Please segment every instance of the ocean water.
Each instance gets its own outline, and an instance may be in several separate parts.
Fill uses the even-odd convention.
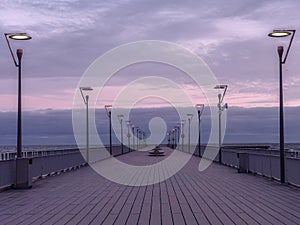
[[[60,150],[73,149],[78,147],[75,145],[30,145],[28,146],[24,146],[22,147],[22,151],[47,151],[56,150]],[[3,152],[16,152],[16,146],[6,146],[2,145],[4,146],[0,146],[0,153]]]
[[[26,146],[26,145],[22,147],[23,152],[24,151],[43,151],[60,150],[73,149],[78,147],[75,145],[30,145]],[[235,143],[233,144],[224,144],[224,146],[229,145],[246,146],[244,145],[251,146],[270,146],[270,149],[274,150],[279,149],[279,144],[275,143]],[[0,145],[0,153],[3,152],[16,152],[16,146],[7,145]],[[286,145],[285,143],[285,148],[291,150],[296,150],[300,151],[300,143],[287,143]]]

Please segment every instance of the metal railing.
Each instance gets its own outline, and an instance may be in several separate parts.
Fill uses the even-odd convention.
[[[85,156],[85,150],[80,151],[77,147],[72,149],[54,150],[28,151],[23,152],[23,158],[32,158],[32,163],[30,167],[32,178],[35,179],[45,176],[62,172],[73,169],[78,168],[87,164],[83,156]],[[11,188],[15,184],[16,180],[16,152],[6,152],[0,154],[0,191],[4,189]],[[90,164],[110,157],[107,153],[108,149],[107,147],[99,148],[95,147],[90,149]],[[119,146],[113,146],[113,156],[117,156],[122,154],[121,147]],[[124,146],[123,150],[123,154],[130,152],[128,148]]]
[[[257,174],[274,179],[279,180],[280,178],[280,167],[279,150],[271,147],[267,145],[257,145],[239,146],[223,146],[221,152],[222,150],[222,164],[235,168],[239,168],[239,159],[238,154],[242,153],[246,153],[248,156],[248,168],[246,169],[248,172]],[[286,168],[285,166],[286,178],[286,182],[295,185],[300,186],[300,150],[286,149],[285,154]],[[198,146],[192,145],[193,152],[188,152],[188,148],[185,144],[183,151],[180,145],[177,149],[181,151],[199,156],[199,151]],[[215,146],[206,146],[202,145],[201,148],[201,154],[202,156],[206,147],[208,151],[219,147]],[[218,163],[218,153],[213,160]]]
[[[243,148],[239,149],[237,148],[231,149],[226,147],[222,149],[222,162],[223,164],[237,168],[239,167],[238,153],[248,153],[248,170],[250,173],[254,173],[274,179],[279,180],[280,178],[280,167],[279,150],[265,150],[259,149]],[[286,178],[286,182],[292,184],[296,185],[300,185],[300,162],[299,153],[286,151],[285,154],[286,168],[285,166]]]

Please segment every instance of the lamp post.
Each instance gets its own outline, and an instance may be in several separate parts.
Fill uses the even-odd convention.
[[[200,158],[201,156],[201,125],[200,127],[201,123],[201,116],[203,112],[204,108],[204,104],[196,104],[195,106],[197,110],[198,114],[198,153]]]
[[[130,120],[126,121],[127,127],[127,131],[128,145],[129,153],[130,151],[130,136],[131,138],[130,131],[130,121],[128,121]]]
[[[224,110],[225,109],[229,108],[226,102],[222,107],[223,100],[227,90],[228,85],[217,85],[213,88],[216,89],[223,90],[223,91],[222,95],[220,92],[218,95],[218,103],[217,108],[218,106],[219,120],[219,139],[218,143],[219,153],[219,163],[222,163],[222,143],[221,132],[222,126],[221,121],[222,117],[222,113]]]
[[[144,131],[143,132],[143,145],[146,146],[147,145],[146,142],[146,136],[144,135],[146,135]]]
[[[174,130],[174,149],[178,148],[177,147],[177,128],[175,125]]]
[[[109,141],[110,145],[109,143],[109,151],[111,156],[112,154],[112,124],[111,117],[112,105],[105,105],[105,110],[106,108],[107,115],[109,118],[109,131],[110,135],[108,136],[110,136]]]
[[[136,141],[137,151],[139,148],[139,127],[136,127]]]
[[[179,147],[180,141],[180,137],[181,129],[180,131],[181,127],[181,123],[177,123],[177,133],[178,131],[177,136],[177,143]]]
[[[175,137],[174,139],[175,132],[174,128],[171,130],[172,138],[171,140],[172,142],[171,148],[174,149],[174,143]]]
[[[191,121],[193,117],[193,114],[187,114],[188,122],[189,126],[188,137],[188,151],[190,154],[190,129]]]
[[[10,52],[13,60],[16,67],[18,67],[18,107],[17,126],[17,158],[22,158],[22,103],[22,97],[21,99],[22,94],[21,71],[21,61],[23,53],[23,49],[17,49],[16,54],[17,54],[18,62],[16,61],[15,56],[13,52],[8,38],[15,40],[30,40],[32,36],[30,36],[25,33],[5,33],[5,38]]]
[[[181,123],[181,131],[182,145],[182,151],[184,151],[184,138],[185,136],[184,131],[184,127],[186,120],[182,120]]]
[[[279,46],[278,45],[277,50],[279,57],[279,102],[280,110],[279,115],[280,119],[279,124],[280,122],[280,179],[281,183],[285,183],[285,165],[284,144],[284,115],[283,108],[284,110],[283,99],[283,88],[282,69],[282,65],[285,64],[291,45],[295,34],[296,30],[274,30],[273,32],[268,34],[268,36],[273,37],[284,37],[288,36],[292,34],[292,35],[285,55],[283,59],[284,46]]]
[[[133,151],[135,147],[135,135],[134,130],[135,126],[133,124],[131,125],[132,127],[133,141],[133,145],[132,143],[133,147]]]
[[[86,106],[86,159],[89,164],[89,116],[88,112],[89,108],[88,104],[89,100],[89,96],[88,95],[84,96],[83,92],[86,91],[90,91],[94,90],[90,87],[80,87],[81,96],[82,96],[84,103]]]
[[[143,130],[140,129],[140,146],[143,147]]]
[[[166,135],[168,136],[167,141],[167,146],[170,147],[170,132],[167,132]]]
[[[123,143],[123,120],[124,116],[122,115],[118,115],[118,119],[120,123],[121,129],[121,154],[125,153],[124,152]]]

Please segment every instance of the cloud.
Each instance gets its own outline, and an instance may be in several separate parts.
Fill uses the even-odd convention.
[[[53,0],[26,0],[22,1],[12,0],[2,0],[0,4],[0,29],[6,32],[26,31],[33,36],[32,40],[24,42],[12,42],[13,49],[24,48],[23,67],[23,78],[27,84],[23,87],[32,93],[30,108],[45,108],[47,104],[41,104],[42,97],[48,99],[50,108],[55,108],[55,101],[59,101],[56,106],[61,109],[61,105],[71,105],[72,97],[68,94],[64,95],[60,93],[70,93],[76,88],[76,84],[88,66],[98,57],[112,48],[124,43],[146,39],[155,39],[176,42],[193,51],[204,59],[221,83],[227,83],[232,89],[234,104],[243,106],[246,94],[252,97],[253,106],[261,105],[265,94],[271,94],[266,99],[268,106],[272,106],[272,99],[276,99],[278,75],[278,58],[275,47],[280,44],[286,47],[287,39],[271,39],[266,35],[275,28],[298,28],[299,15],[298,10],[300,3],[296,0],[281,1],[235,0],[229,0],[225,5],[221,0],[203,1],[189,0],[184,2],[177,0],[172,1],[118,0],[111,1]],[[0,43],[0,48],[4,50],[0,62],[2,70],[0,89],[0,98],[7,101],[0,110],[11,110],[15,104],[13,93],[16,89],[14,84],[3,85],[10,79],[16,79],[16,71],[4,39]],[[300,46],[296,35],[288,60],[284,68],[289,71],[284,71],[287,104],[295,106],[300,102],[297,86],[298,82],[293,82],[290,77],[297,77]],[[121,76],[111,81],[108,86],[122,86],[128,81],[136,78],[145,74],[152,75],[163,74],[181,84],[191,84],[191,80],[174,70],[169,70],[164,67],[148,66],[128,70],[126,76]],[[240,85],[244,83],[255,85],[252,87]],[[50,79],[59,81],[56,86]]]

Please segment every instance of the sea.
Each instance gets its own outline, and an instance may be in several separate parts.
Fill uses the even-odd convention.
[[[78,148],[77,145],[26,145],[22,146],[22,151],[43,151],[60,150],[73,149]],[[275,143],[228,143],[223,145],[224,146],[270,146],[269,150],[270,149],[274,150],[279,149],[279,144]],[[9,152],[16,152],[16,146],[8,145],[0,145],[0,153]],[[300,143],[286,143],[285,145],[285,149],[290,151],[293,150],[300,151]]]
[[[78,147],[75,145],[25,145],[23,146],[22,147],[22,151],[45,151],[60,150],[73,149]],[[16,152],[17,150],[16,146],[6,145],[0,145],[0,153],[7,152]]]

